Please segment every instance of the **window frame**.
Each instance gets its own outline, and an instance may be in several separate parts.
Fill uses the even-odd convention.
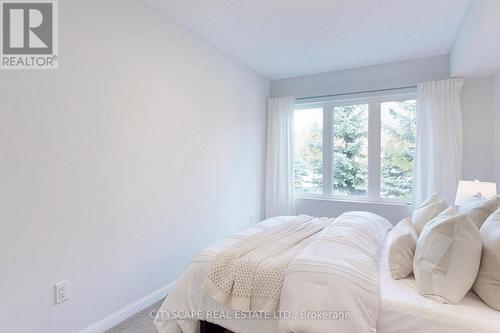
[[[297,100],[295,106],[295,110],[300,110],[318,108],[322,108],[323,112],[323,144],[322,160],[323,190],[321,194],[313,193],[301,192],[294,189],[296,198],[303,199],[318,199],[338,201],[390,204],[402,204],[406,205],[410,204],[411,199],[386,198],[381,197],[381,136],[382,132],[381,115],[381,103],[388,102],[399,102],[407,100],[416,100],[417,96],[415,88],[404,92],[379,95],[354,96],[350,98],[324,98],[309,100]],[[334,166],[333,151],[333,136],[334,108],[354,104],[368,104],[368,160],[367,191],[366,195],[340,195],[334,193],[333,184],[333,171]]]

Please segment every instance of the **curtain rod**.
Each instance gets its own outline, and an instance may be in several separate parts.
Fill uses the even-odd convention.
[[[392,88],[388,88],[372,90],[359,91],[355,92],[341,93],[327,95],[323,95],[304,97],[296,98],[296,100],[316,99],[317,98],[335,97],[349,95],[367,93],[382,92],[387,91],[400,90],[413,88],[417,88],[416,84],[413,86],[398,87]]]

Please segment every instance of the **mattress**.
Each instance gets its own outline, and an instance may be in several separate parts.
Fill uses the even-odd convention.
[[[458,333],[468,333],[472,332],[485,333],[500,333],[500,312],[489,307],[471,290],[458,305],[442,304],[426,298],[419,294],[413,276],[407,279],[395,280],[390,276],[387,257],[388,247],[387,239],[379,254],[379,276],[381,303],[377,325],[377,333],[445,333],[449,332]]]

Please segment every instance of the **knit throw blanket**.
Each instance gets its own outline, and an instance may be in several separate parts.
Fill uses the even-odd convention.
[[[315,218],[299,216],[295,220],[271,227],[244,239],[240,242],[218,254],[212,267],[202,285],[203,289],[218,303],[232,309],[242,311],[274,311],[278,305],[286,268],[292,259],[313,240],[314,236],[330,224],[332,220],[327,218]]]

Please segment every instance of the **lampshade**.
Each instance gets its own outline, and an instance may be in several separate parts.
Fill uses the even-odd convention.
[[[467,199],[471,197],[480,193],[483,198],[489,198],[497,194],[496,189],[496,183],[488,182],[481,182],[477,180],[473,181],[460,181],[458,185],[455,202],[455,205],[460,205]]]

